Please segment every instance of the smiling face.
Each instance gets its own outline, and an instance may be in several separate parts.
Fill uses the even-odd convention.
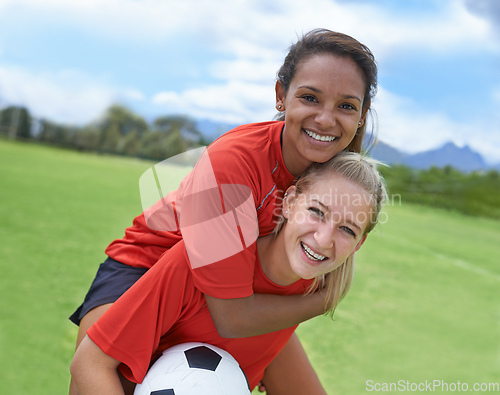
[[[283,214],[288,220],[281,232],[284,252],[286,259],[282,259],[282,267],[279,274],[280,284],[285,285],[291,284],[301,278],[308,279],[333,271],[338,267],[363,244],[366,237],[364,232],[370,220],[371,200],[371,195],[359,185],[340,176],[332,175],[327,181],[317,182],[305,193],[297,195],[294,187],[290,188],[283,206]]]
[[[326,54],[320,54],[311,57],[301,62],[287,92],[284,91],[280,83],[276,84],[277,107],[281,106],[281,111],[285,111],[285,126],[283,138],[283,156],[286,167],[293,175],[298,176],[314,162],[322,163],[328,160],[347,147],[354,137],[360,121],[364,122],[363,118],[366,112],[363,108],[365,84],[361,69],[350,59]]]

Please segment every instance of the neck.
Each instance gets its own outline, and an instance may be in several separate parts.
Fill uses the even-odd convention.
[[[283,132],[282,147],[282,151],[283,161],[288,171],[297,178],[313,163],[304,159],[300,160],[301,156],[296,150],[295,148],[285,136],[287,132],[285,123]]]
[[[257,240],[257,247],[262,270],[269,280],[278,285],[285,286],[290,285],[299,280],[294,273],[291,273],[291,271],[287,256],[284,249],[283,236],[283,232],[281,232],[276,236],[272,234],[262,237]]]

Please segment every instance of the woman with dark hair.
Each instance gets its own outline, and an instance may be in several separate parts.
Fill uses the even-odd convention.
[[[276,107],[282,120],[240,126],[223,135],[207,148],[205,166],[199,164],[164,205],[166,209],[136,217],[131,227],[126,229],[124,237],[111,243],[106,250],[108,258],[101,266],[83,304],[70,319],[80,326],[77,347],[93,323],[136,281],[179,241],[183,239],[190,260],[194,284],[203,293],[218,332],[228,338],[253,336],[287,328],[324,313],[325,300],[330,296],[323,290],[304,296],[263,295],[253,291],[253,277],[257,253],[255,239],[270,233],[274,227],[284,191],[312,164],[325,162],[342,151],[360,151],[366,129],[367,117],[377,85],[377,70],[373,55],[368,48],[349,36],[324,29],[318,29],[305,34],[290,50],[278,74],[276,85]],[[225,185],[240,185],[246,188],[252,203],[235,224],[233,216],[225,216],[225,202],[220,201]],[[227,245],[227,251],[207,251],[199,246],[206,246],[208,236],[214,246],[223,245],[232,234],[240,246]],[[223,224],[210,230],[210,219],[223,217]],[[293,353],[301,347],[294,337],[289,350]],[[193,231],[193,224],[205,224],[203,232]],[[177,224],[173,227],[157,227],[152,224]],[[211,254],[220,258],[203,262]],[[197,191],[221,191],[210,195]],[[237,233],[225,232],[229,228],[237,229]]]

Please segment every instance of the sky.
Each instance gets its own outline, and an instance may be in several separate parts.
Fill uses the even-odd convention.
[[[82,125],[95,120],[112,104],[122,104],[149,120],[167,114],[182,114],[223,123],[236,124],[271,120],[276,113],[274,88],[277,72],[289,47],[300,35],[314,28],[326,28],[351,35],[369,47],[376,57],[379,69],[379,90],[374,102],[378,139],[405,152],[414,153],[438,147],[450,140],[460,146],[468,145],[480,153],[489,164],[500,162],[500,0],[313,0],[0,0],[0,108],[10,105],[25,105],[35,117],[43,117],[60,123]]]

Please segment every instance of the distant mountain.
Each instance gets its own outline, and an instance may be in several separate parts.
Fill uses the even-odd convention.
[[[442,147],[427,151],[414,154],[409,154],[398,150],[383,142],[379,142],[372,151],[371,155],[376,159],[389,164],[403,164],[410,167],[421,169],[431,168],[431,166],[442,167],[449,165],[463,172],[468,172],[476,170],[495,169],[500,170],[500,164],[495,166],[488,166],[480,154],[472,150],[468,145],[461,148],[450,142],[446,143]]]
[[[374,158],[383,162],[387,164],[402,164],[404,160],[408,155],[408,154],[402,152],[381,141],[378,141],[374,148],[371,150],[370,155]]]
[[[440,148],[412,155],[406,158],[404,162],[408,166],[421,169],[433,166],[442,167],[449,165],[464,172],[486,169],[488,167],[480,154],[474,151],[469,147],[467,145],[461,148],[450,142]]]

